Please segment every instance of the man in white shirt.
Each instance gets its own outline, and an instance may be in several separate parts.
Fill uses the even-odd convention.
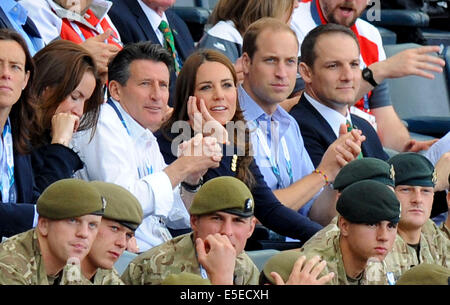
[[[187,148],[201,147],[204,153],[193,156],[184,155],[187,150],[181,152],[181,156],[169,166],[166,165],[153,132],[159,128],[166,110],[169,96],[169,78],[173,64],[172,57],[162,46],[145,42],[127,45],[108,66],[110,100],[102,106],[94,136],[91,138],[89,131],[77,135],[73,140],[74,149],[78,152],[86,167],[76,173],[78,177],[87,180],[99,180],[119,184],[134,194],[141,203],[144,213],[144,219],[135,234],[140,251],[145,251],[172,238],[168,228],[180,229],[189,227],[189,215],[183,202],[189,207],[192,195],[200,185],[199,180],[209,167],[218,167],[221,157],[221,149],[214,139],[197,137],[188,142]],[[178,186],[181,182],[183,201]]]

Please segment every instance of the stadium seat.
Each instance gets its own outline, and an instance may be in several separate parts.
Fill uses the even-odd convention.
[[[265,250],[246,251],[246,253],[252,260],[257,267],[259,271],[262,271],[264,265],[269,258],[280,251],[273,249],[267,249]]]
[[[377,28],[379,31],[382,38],[383,45],[390,44],[396,44],[397,40],[397,34],[394,32],[385,28],[381,27],[377,27]]]
[[[407,122],[409,131],[415,133],[438,137],[442,136],[450,130],[450,106],[449,89],[445,77],[445,73],[434,73],[435,78],[431,80],[422,77],[412,76],[388,80],[390,94],[394,108],[401,119]],[[410,43],[405,44],[385,45],[386,56],[389,57],[401,51],[411,48],[419,47],[421,45]]]
[[[380,12],[380,16],[379,20],[373,20],[373,16],[371,16],[368,10],[361,15],[361,18],[365,20],[378,27],[389,27],[393,26],[414,27],[427,27],[430,21],[429,16],[425,13],[418,11],[413,10],[397,9],[382,9]]]
[[[114,265],[114,267],[121,276],[123,272],[124,272],[130,262],[136,257],[137,257],[137,254],[128,251],[124,251],[122,255],[119,258]]]
[[[450,45],[450,32],[432,28],[422,28],[421,31],[424,38],[426,42],[424,43],[427,45],[438,45],[442,44],[446,46]]]

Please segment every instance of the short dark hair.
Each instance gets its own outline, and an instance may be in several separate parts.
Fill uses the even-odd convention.
[[[358,47],[359,52],[360,48],[358,40],[354,32],[347,27],[338,24],[328,23],[329,24],[320,25],[315,28],[308,33],[304,39],[301,45],[301,54],[300,61],[311,67],[312,67],[317,57],[315,51],[315,46],[319,37],[326,34],[335,34],[340,33],[349,36],[354,39]]]
[[[157,62],[163,62],[169,70],[169,74],[171,74],[174,66],[173,58],[167,49],[158,44],[154,44],[146,41],[144,42],[140,42],[128,44],[115,56],[108,66],[108,81],[112,81],[114,80],[124,86],[130,77],[129,65],[135,60],[149,60]]]

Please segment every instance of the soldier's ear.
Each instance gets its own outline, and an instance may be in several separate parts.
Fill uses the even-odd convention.
[[[250,228],[248,234],[247,239],[250,238],[254,231],[256,224],[256,218],[252,216],[250,220]]]
[[[39,217],[38,220],[37,228],[40,234],[45,237],[48,235],[48,231],[49,223],[48,219],[43,217]]]
[[[195,231],[197,230],[197,224],[199,217],[196,215],[191,215],[190,218],[190,222],[192,230]]]
[[[340,230],[340,234],[343,236],[348,236],[348,232],[349,222],[341,216],[339,214],[338,219],[338,226]]]

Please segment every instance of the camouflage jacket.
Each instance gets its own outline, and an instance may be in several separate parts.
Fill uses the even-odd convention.
[[[395,282],[405,271],[421,263],[431,263],[440,265],[448,268],[450,265],[449,258],[450,248],[449,240],[439,228],[435,225],[433,221],[429,219],[423,227],[422,230],[419,247],[419,258],[415,249],[407,244],[399,234],[397,234],[392,251],[387,255],[384,261],[386,265],[387,272],[392,273]],[[374,273],[380,272],[374,269],[373,269],[369,269]]]
[[[98,269],[94,277],[94,285],[124,285],[123,281],[120,279],[120,275],[114,268],[109,270],[105,269]]]
[[[87,279],[83,276],[79,260],[73,261],[70,257],[67,262],[67,263],[63,269],[61,278],[60,285],[92,285],[92,283]]]
[[[37,234],[34,229],[33,229],[14,236],[0,244],[0,284],[4,284],[9,285],[13,284],[30,285],[50,285],[54,283],[55,278],[47,276],[43,260],[40,251],[37,238]]]
[[[447,238],[448,239],[450,239],[450,231],[449,227],[446,226],[445,222],[443,222],[439,228],[444,234]],[[449,215],[448,217],[450,217]]]
[[[180,273],[183,271],[201,275],[200,266],[197,259],[194,244],[192,239],[194,234],[189,233],[177,237],[159,246],[153,248],[135,258],[128,266],[121,278],[125,284],[132,285],[156,285],[161,283],[167,275]],[[258,284],[259,271],[248,255],[243,252],[237,256],[234,277],[234,285],[254,285]]]
[[[7,285],[53,285],[60,276],[48,276],[46,272],[39,246],[36,230],[33,229],[14,236],[5,241],[0,244],[0,284]],[[87,285],[91,283],[81,275],[80,264],[73,264],[69,262],[60,273],[61,277],[59,284],[64,285]]]
[[[307,242],[303,246],[299,252],[303,252],[307,259],[309,259],[317,255],[327,262],[327,265],[322,272],[321,276],[325,275],[333,271],[335,275],[333,278],[328,284],[335,285],[352,285],[348,280],[345,270],[342,257],[339,240],[340,236],[340,230],[336,225],[332,223],[318,232]],[[387,284],[386,276],[381,272],[375,274],[370,272],[366,268],[359,283],[362,285],[382,285]],[[373,262],[369,264],[373,264],[377,266],[376,271],[383,271],[385,267],[383,263],[377,262]]]

